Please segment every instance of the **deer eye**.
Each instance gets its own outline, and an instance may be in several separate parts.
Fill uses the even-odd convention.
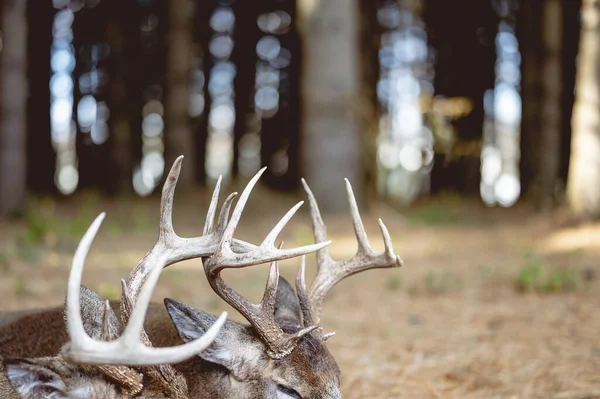
[[[298,392],[291,388],[278,384],[277,387],[278,391],[294,399],[302,399],[301,395]]]

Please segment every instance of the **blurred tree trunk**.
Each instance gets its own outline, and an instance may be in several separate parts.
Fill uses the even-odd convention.
[[[196,160],[195,141],[193,137],[189,119],[190,80],[192,64],[192,28],[191,24],[193,13],[192,6],[193,2],[186,0],[168,0],[168,6],[169,22],[167,56],[167,85],[165,120],[166,158],[165,173],[169,170],[175,158],[181,155],[185,156],[186,167],[182,168],[179,180],[181,187],[192,185],[195,180],[195,166]]]
[[[541,136],[538,140],[538,150],[540,159],[538,181],[541,197],[537,199],[539,204],[544,207],[553,205],[555,201],[559,182],[560,161],[561,155],[560,146],[562,131],[562,58],[563,43],[562,36],[562,0],[545,0],[543,14],[543,38],[544,60],[538,72],[541,76],[542,84],[542,98],[540,118],[541,126],[540,132]]]
[[[522,47],[523,61],[522,95],[523,109],[521,150],[521,176],[523,185],[522,190],[538,207],[546,208],[552,206],[556,203],[564,185],[564,176],[563,137],[569,130],[564,122],[568,115],[567,109],[571,105],[565,103],[565,93],[573,89],[566,84],[565,74],[568,63],[573,57],[566,44],[566,35],[563,29],[565,19],[573,14],[567,9],[569,5],[560,0],[522,2],[517,30]]]
[[[1,14],[2,42],[3,47],[0,54],[0,201],[0,211],[5,214],[15,213],[22,209],[26,193],[26,164],[27,160],[26,145],[26,116],[27,100],[26,59],[27,37],[26,0],[3,0]]]
[[[486,91],[493,90],[496,77],[495,73],[496,53],[495,41],[500,18],[494,11],[491,1],[471,0],[426,0],[423,15],[427,28],[428,42],[435,50],[435,73],[434,80],[435,96],[444,96],[451,100],[458,98],[466,98],[472,103],[472,110],[464,115],[451,116],[450,124],[456,132],[455,148],[479,148],[483,139],[483,130],[485,117],[484,98]],[[476,150],[461,154],[455,154],[451,151],[436,154],[431,176],[431,192],[435,193],[448,189],[458,190],[462,193],[479,194],[481,177],[480,172],[481,166],[480,151]]]
[[[582,5],[581,18],[581,32],[578,65],[576,81],[576,97],[572,121],[573,128],[571,154],[567,192],[570,207],[577,216],[584,219],[596,218],[600,217],[600,83],[600,0],[584,0]]]
[[[539,63],[542,58],[541,52],[542,46],[542,19],[538,17],[541,13],[542,3],[538,1],[521,3],[517,18],[517,27],[516,31],[521,49],[522,59],[522,72],[521,87],[522,105],[521,144],[520,172],[522,188],[522,192],[529,195],[534,191],[533,187],[536,174],[538,170],[536,153],[537,149],[537,142],[540,136],[541,122],[540,118],[541,94],[541,75],[539,71]]]
[[[363,145],[361,149],[361,155],[364,161],[365,193],[377,193],[378,170],[377,151],[377,140],[379,133],[381,113],[378,106],[379,100],[377,92],[377,86],[380,76],[380,68],[378,55],[381,36],[383,30],[377,19],[378,2],[371,0],[358,0],[360,13],[358,24],[359,47],[361,55],[360,64],[360,91],[363,95],[359,107],[363,121]]]
[[[315,2],[311,0],[298,0],[301,17],[300,29],[303,40],[304,61],[302,78],[303,120],[302,148],[302,172],[319,202],[322,212],[347,212],[347,200],[342,178],[348,178],[352,185],[359,205],[363,202],[364,178],[361,156],[361,128],[355,105],[359,99],[360,90],[358,20],[358,0],[332,0]]]

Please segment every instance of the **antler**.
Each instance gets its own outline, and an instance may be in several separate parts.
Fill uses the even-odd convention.
[[[227,223],[227,219],[232,202],[237,193],[230,194],[224,202],[220,212],[217,225],[215,227],[214,222],[219,195],[221,178],[217,181],[208,210],[202,237],[183,238],[177,235],[173,229],[172,216],[174,193],[182,165],[183,156],[179,156],[175,161],[163,186],[160,209],[159,232],[158,240],[150,251],[142,258],[131,272],[125,282],[133,300],[137,297],[144,281],[158,258],[164,258],[164,267],[185,260],[210,256],[216,251]],[[237,252],[245,252],[257,249],[255,245],[237,239],[231,244]],[[122,297],[121,302],[121,307],[127,307],[126,298]],[[129,312],[126,312],[122,321],[126,325]]]
[[[275,321],[275,299],[278,285],[279,273],[277,261],[303,255],[315,251],[321,250],[331,243],[329,241],[292,249],[286,249],[276,248],[274,244],[278,235],[302,204],[302,201],[288,211],[285,215],[270,232],[259,247],[244,253],[237,253],[232,250],[233,235],[238,223],[247,200],[254,186],[266,168],[262,168],[254,177],[245,188],[235,207],[230,220],[223,233],[222,238],[217,250],[212,257],[203,259],[205,273],[212,288],[219,296],[243,315],[255,329],[267,347],[267,353],[271,358],[280,359],[286,356],[293,350],[298,339],[314,330],[318,326],[310,326],[294,334],[286,334]],[[252,304],[224,283],[220,273],[224,268],[241,268],[268,262],[272,262],[264,295],[260,304]]]
[[[345,179],[346,188],[354,230],[358,244],[358,249],[355,255],[345,261],[333,261],[326,246],[317,252],[317,274],[308,292],[305,283],[305,264],[303,258],[300,270],[297,276],[296,287],[303,313],[305,326],[318,324],[324,298],[330,289],[343,279],[354,274],[370,269],[377,268],[400,267],[403,263],[399,255],[394,253],[389,232],[381,219],[379,219],[379,226],[381,230],[385,246],[385,252],[377,252],[371,248],[359,213],[357,204],[349,181]],[[304,179],[301,180],[307,194],[309,202],[312,225],[316,242],[324,242],[327,238],[325,225],[322,219],[315,197]],[[329,338],[329,334],[323,338]]]
[[[119,339],[108,342],[96,340],[88,336],[84,329],[80,311],[80,290],[81,278],[86,257],[92,242],[106,214],[101,213],[94,221],[80,242],[75,253],[68,283],[66,318],[70,341],[63,349],[63,355],[69,360],[78,363],[91,364],[147,365],[169,364],[180,362],[195,355],[208,347],[217,336],[226,319],[225,311],[210,329],[200,338],[188,343],[176,347],[162,348],[149,348],[140,341],[140,334],[152,293],[165,263],[166,256],[160,256],[149,275],[147,281],[143,286],[127,326]]]

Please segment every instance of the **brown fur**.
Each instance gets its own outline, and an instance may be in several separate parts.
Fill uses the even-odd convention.
[[[145,381],[145,389],[137,395],[128,395],[117,382],[110,380],[97,369],[91,366],[75,366],[69,363],[59,356],[30,359],[8,359],[0,362],[0,393],[2,398],[15,399],[19,398],[26,399],[117,399],[134,398],[163,399],[170,397],[161,390],[160,386],[150,381]]]
[[[217,338],[209,348],[196,357],[174,366],[186,377],[190,398],[211,398],[268,399],[272,398],[339,399],[340,370],[318,332],[303,337],[290,355],[280,360],[273,360],[268,357],[263,343],[253,328],[228,320]],[[11,324],[0,328],[0,356],[38,357],[55,355],[67,340],[61,307],[22,317]],[[147,314],[145,329],[153,345],[158,347],[178,345],[201,336],[216,320],[215,316],[172,300],[166,299],[166,309],[157,304],[151,304]],[[283,330],[289,333],[296,332],[302,328],[301,312],[296,295],[291,287],[284,279],[280,279],[277,295],[276,320]],[[82,296],[82,310],[99,304],[83,303],[85,296]],[[118,310],[118,303],[111,303],[114,310]],[[296,397],[294,391],[301,395]]]

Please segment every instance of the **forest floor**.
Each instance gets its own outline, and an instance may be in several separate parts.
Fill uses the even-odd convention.
[[[571,227],[561,222],[560,213],[540,214],[523,205],[509,209],[487,208],[475,201],[445,195],[399,212],[377,202],[362,214],[372,245],[379,250],[383,247],[376,219],[381,216],[390,230],[395,249],[404,260],[403,268],[369,271],[341,282],[326,298],[322,323],[326,331],[338,332],[329,345],[343,372],[342,387],[344,399],[373,398],[537,398],[578,399],[600,398],[600,266],[600,225]],[[108,298],[120,296],[120,281],[154,242],[157,234],[158,198],[109,200],[89,194],[59,203],[41,199],[34,201],[26,222],[0,222],[0,309],[36,308],[63,303],[72,253],[82,234],[99,211],[107,210],[107,217],[87,260],[83,283]],[[214,313],[230,309],[210,290],[198,259],[171,266],[164,271],[154,296],[157,301],[169,296]],[[256,244],[300,196],[274,194],[265,188],[256,188],[235,235]],[[208,195],[201,191],[175,195],[174,229],[182,236],[198,235],[202,230]],[[348,214],[325,216],[334,260],[352,256],[356,246]],[[266,281],[267,265],[225,272],[224,278],[247,298],[258,302]],[[302,209],[282,234],[286,247],[311,243],[312,238],[307,209]],[[299,265],[298,259],[281,263],[282,276],[293,280]],[[314,255],[308,258],[308,281],[314,274]],[[234,319],[242,320],[236,312],[229,312]]]

